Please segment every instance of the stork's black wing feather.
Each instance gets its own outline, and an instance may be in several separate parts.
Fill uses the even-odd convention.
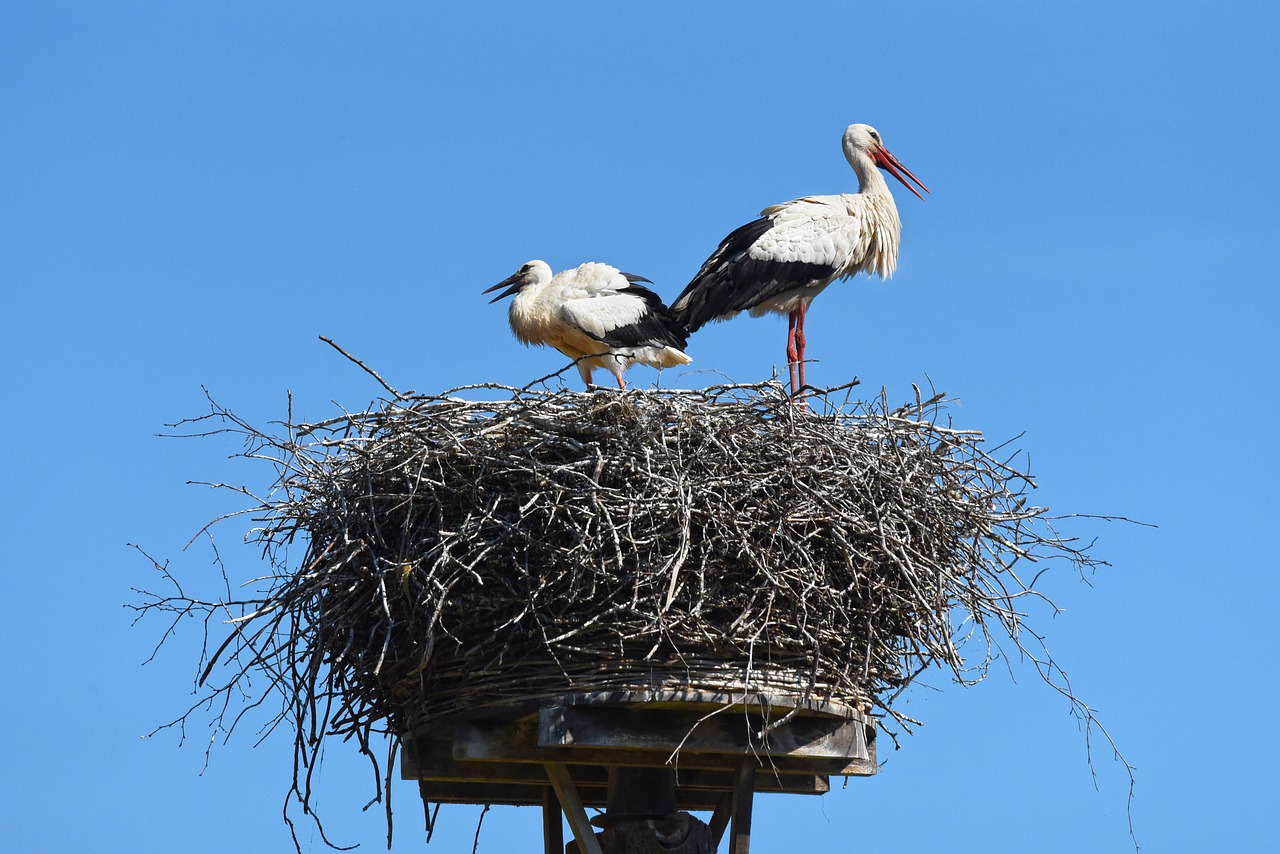
[[[669,309],[657,294],[639,283],[651,281],[633,274],[623,273],[629,284],[623,293],[643,298],[645,310],[635,322],[610,329],[602,335],[596,335],[588,330],[584,330],[594,338],[613,348],[652,346],[667,346],[682,350],[686,347],[689,333],[672,315]]]
[[[671,309],[674,318],[692,332],[709,322],[752,308],[771,298],[790,291],[829,281],[834,271],[830,265],[818,263],[790,262],[750,257],[749,250],[773,225],[772,217],[765,216],[746,224],[732,231],[704,263],[699,271],[673,303]]]

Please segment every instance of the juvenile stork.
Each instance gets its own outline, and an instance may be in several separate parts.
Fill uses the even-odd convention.
[[[770,312],[788,315],[787,357],[793,396],[805,385],[805,317],[810,302],[832,282],[863,272],[889,278],[896,267],[901,224],[892,194],[877,167],[885,169],[920,199],[924,199],[907,178],[929,193],[928,188],[883,146],[879,132],[865,124],[851,124],[843,134],[843,150],[859,181],[859,193],[805,197],[763,209],[761,217],[733,231],[722,242],[671,306],[672,315],[692,333],[710,321],[726,320],[745,310],[757,317]]]
[[[523,265],[515,274],[485,290],[486,294],[505,287],[490,303],[514,295],[509,311],[509,321],[516,338],[526,345],[548,344],[575,361],[584,383],[590,388],[594,368],[606,368],[616,378],[619,388],[625,388],[624,373],[632,364],[640,363],[659,368],[688,364],[693,360],[683,352],[689,335],[655,293],[640,284],[649,280],[601,263],[589,263],[553,275],[547,263],[535,259]]]

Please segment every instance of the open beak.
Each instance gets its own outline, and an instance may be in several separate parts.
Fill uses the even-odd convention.
[[[930,192],[926,186],[885,148],[877,147],[871,151],[872,157],[876,164],[887,171],[895,177],[915,195],[923,201],[923,197],[907,179],[912,181],[927,193]]]
[[[487,294],[504,287],[508,288],[489,301],[490,305],[504,298],[517,294],[524,286],[523,278],[521,274],[517,273],[486,289],[482,293]]]

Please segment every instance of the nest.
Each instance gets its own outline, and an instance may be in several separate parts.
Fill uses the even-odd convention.
[[[985,449],[981,434],[948,426],[938,397],[897,408],[852,399],[848,388],[814,392],[800,407],[772,382],[692,391],[650,390],[590,394],[485,386],[392,401],[317,424],[286,424],[280,436],[258,431],[216,404],[210,417],[246,437],[249,457],[271,459],[280,469],[273,491],[252,509],[271,569],[251,598],[227,604],[159,596],[148,608],[205,612],[206,620],[234,616],[234,629],[203,667],[202,682],[223,662],[226,679],[209,681],[213,696],[231,697],[251,674],[264,673],[287,700],[284,712],[311,753],[323,734],[356,735],[366,750],[373,730],[399,735],[455,714],[589,690],[675,688],[734,694],[757,693],[844,704],[906,722],[893,703],[915,676],[939,664],[965,682],[980,678],[1001,639],[1022,646],[1019,599],[1032,593],[1014,565],[1052,555],[1092,567],[1086,552],[1054,532],[1043,509],[1028,505],[1029,476]],[[300,563],[288,557],[293,543],[306,545]]]

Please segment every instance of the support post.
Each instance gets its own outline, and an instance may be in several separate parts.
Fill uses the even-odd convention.
[[[569,822],[582,854],[603,854],[602,850],[578,793],[565,765],[558,763],[545,763],[545,768],[560,804]]]
[[[563,818],[564,814],[553,787],[549,786],[543,790],[542,814],[543,820],[544,854],[564,854],[565,847],[563,833]]]
[[[715,807],[709,826],[711,831],[714,849],[718,850],[733,813],[734,791],[726,791],[721,796]]]
[[[749,854],[756,762],[748,757],[739,767],[733,794],[733,803],[730,833],[730,843],[729,854]]]

